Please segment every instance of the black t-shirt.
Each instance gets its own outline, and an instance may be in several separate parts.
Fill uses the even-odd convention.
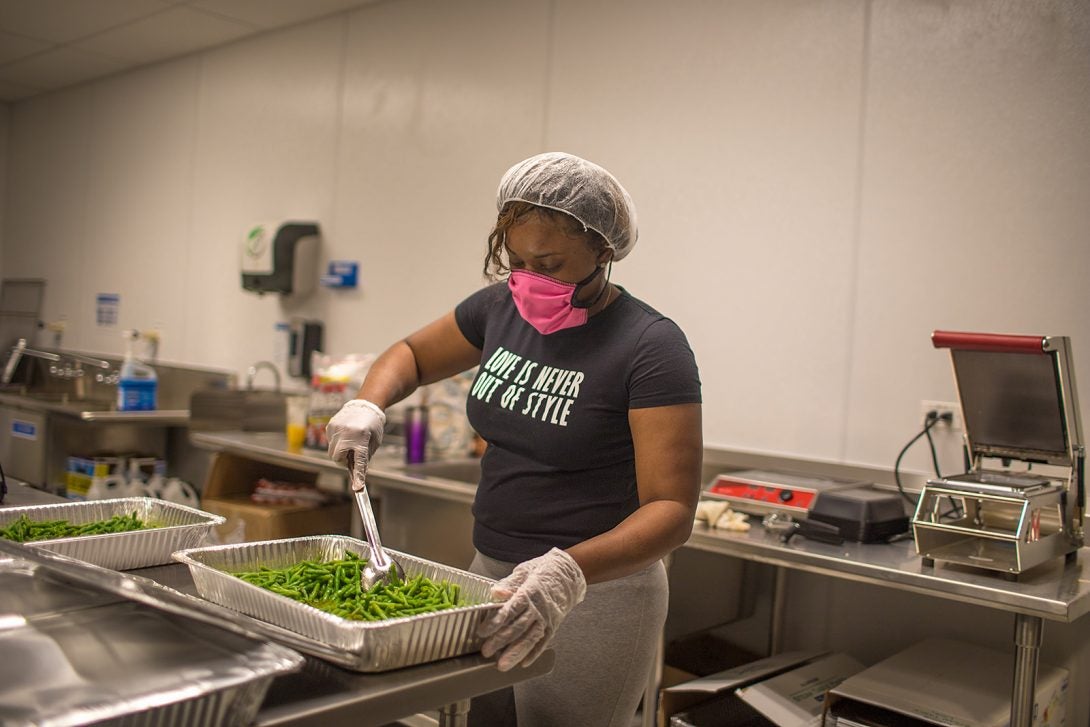
[[[466,404],[470,423],[488,444],[482,460],[482,477],[474,503],[474,545],[482,554],[504,561],[520,562],[547,552],[552,547],[565,548],[613,528],[638,508],[633,442],[627,416],[630,409],[701,402],[700,383],[694,356],[679,326],[627,292],[584,325],[542,336],[520,316],[506,283],[496,283],[475,293],[455,307],[456,323],[469,342],[482,350],[481,364]]]

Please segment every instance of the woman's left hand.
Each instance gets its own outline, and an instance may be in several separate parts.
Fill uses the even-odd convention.
[[[500,671],[506,671],[521,663],[525,666],[532,664],[548,646],[560,623],[575,605],[583,600],[586,590],[586,581],[580,567],[569,554],[557,548],[552,548],[548,553],[518,565],[511,574],[497,583],[492,590],[493,599],[506,601],[493,618],[481,624],[477,634],[485,639],[481,653],[487,658],[499,653],[497,665]]]

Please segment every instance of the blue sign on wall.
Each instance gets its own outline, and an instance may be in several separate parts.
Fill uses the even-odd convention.
[[[323,286],[333,288],[356,288],[358,284],[358,262],[350,261],[329,261],[327,274],[322,276],[320,281]]]
[[[32,440],[37,440],[37,427],[34,423],[16,419],[12,421],[11,434],[15,437]]]
[[[115,326],[118,322],[118,315],[120,299],[119,294],[103,293],[96,294],[96,326]]]

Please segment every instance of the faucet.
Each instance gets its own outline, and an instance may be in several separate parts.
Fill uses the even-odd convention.
[[[107,369],[111,368],[112,364],[108,361],[76,353],[68,352],[64,352],[63,357],[68,358],[81,363],[86,363],[98,368]]]
[[[46,360],[57,362],[61,360],[61,356],[57,354],[28,348],[26,338],[20,338],[12,350],[8,360],[0,377],[0,384],[6,385],[10,384],[16,368],[23,356],[29,356]]]
[[[275,382],[275,391],[279,394],[281,387],[281,382],[280,373],[276,366],[271,361],[263,360],[257,362],[248,368],[245,388],[248,390],[253,390],[253,381],[259,369],[264,368],[270,370],[273,374]]]
[[[75,395],[78,400],[84,400],[87,396],[87,384],[84,376],[83,363],[107,371],[111,369],[113,365],[108,361],[81,354],[69,352],[64,352],[62,356],[75,362],[75,366],[70,369],[66,363],[64,373],[64,378],[75,378]],[[107,376],[100,371],[96,376],[96,381],[106,384]]]

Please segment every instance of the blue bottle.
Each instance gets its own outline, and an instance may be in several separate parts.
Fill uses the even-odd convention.
[[[157,409],[157,374],[153,368],[137,360],[133,352],[133,343],[137,335],[137,331],[125,331],[128,342],[127,350],[120,371],[118,382],[117,411],[147,411]]]

